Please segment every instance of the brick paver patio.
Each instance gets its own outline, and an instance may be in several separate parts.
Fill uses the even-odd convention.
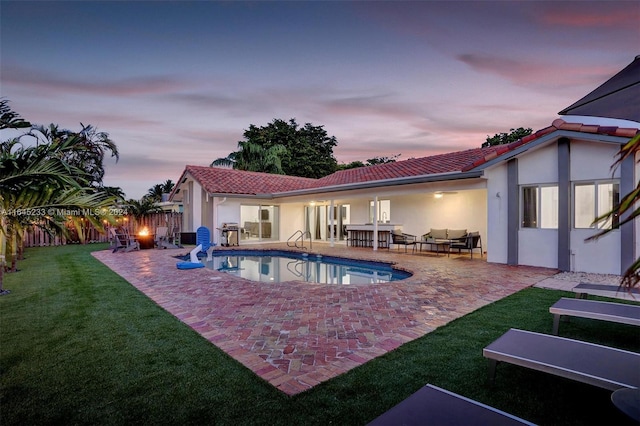
[[[162,307],[195,330],[208,340],[277,388],[289,395],[296,394],[343,373],[483,306],[544,280],[558,271],[552,269],[491,264],[474,256],[472,261],[468,255],[437,256],[431,253],[407,254],[390,250],[377,251],[324,244],[314,244],[313,252],[336,256],[393,262],[400,268],[415,273],[411,278],[391,283],[362,285],[329,285],[298,282],[273,283],[253,282],[208,268],[177,270],[175,255],[188,253],[188,249],[174,250],[144,250],[130,253],[94,252],[94,256]],[[284,243],[241,248],[285,248]]]

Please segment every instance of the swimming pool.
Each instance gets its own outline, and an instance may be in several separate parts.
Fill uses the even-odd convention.
[[[411,273],[394,269],[387,263],[357,260],[312,254],[291,252],[280,250],[214,250],[213,255],[213,261],[208,261],[206,266],[253,281],[267,282],[303,281],[315,283],[345,285],[350,284],[365,284],[382,283],[404,279],[410,277]]]

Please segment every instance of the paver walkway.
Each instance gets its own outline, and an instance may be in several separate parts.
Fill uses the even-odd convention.
[[[175,255],[188,253],[188,249],[176,250],[144,250],[130,253],[94,252],[94,256],[165,309],[224,351],[286,394],[293,395],[345,372],[421,336],[461,316],[552,276],[558,271],[544,268],[498,265],[464,255],[406,254],[388,250],[363,249],[314,244],[312,252],[335,256],[395,262],[397,267],[415,273],[411,278],[391,283],[362,285],[329,285],[298,282],[273,283],[253,282],[208,268],[177,270]],[[284,243],[241,248],[285,248]]]

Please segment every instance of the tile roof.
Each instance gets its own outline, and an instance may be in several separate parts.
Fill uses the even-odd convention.
[[[488,147],[435,155],[427,157],[416,158],[395,162],[363,167],[339,171],[318,180],[316,187],[321,187],[366,182],[435,174],[459,172],[469,165],[495,153],[498,147]]]
[[[187,165],[185,171],[193,176],[203,187],[208,193],[219,194],[242,194],[247,195],[268,194],[291,191],[298,189],[303,189],[312,186],[316,180],[308,178],[264,173],[243,171],[226,168],[203,166]]]
[[[640,129],[636,128],[624,128],[613,126],[602,126],[590,124],[567,122],[562,119],[555,119],[551,126],[547,127],[509,144],[501,145],[497,146],[498,150],[464,167],[461,171],[467,171],[476,168],[489,161],[508,152],[512,151],[521,146],[531,142],[558,130],[572,131],[584,133],[599,134],[629,138],[633,137],[638,133],[640,133]]]
[[[297,190],[326,188],[341,185],[390,180],[398,178],[408,178],[420,176],[470,171],[498,157],[556,131],[561,130],[631,138],[640,132],[638,128],[623,128],[612,126],[589,125],[567,122],[561,119],[556,119],[551,126],[547,127],[509,144],[478,148],[395,162],[339,171],[328,176],[318,179],[244,171],[206,166],[187,166],[184,173],[189,172],[204,188],[208,193],[221,194],[255,195],[262,194],[280,194]]]

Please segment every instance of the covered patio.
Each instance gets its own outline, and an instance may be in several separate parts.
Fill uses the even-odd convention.
[[[185,253],[189,250],[150,250],[128,253],[94,252],[93,255],[162,307],[265,380],[288,395],[296,394],[363,364],[470,312],[546,279],[558,271],[552,269],[494,264],[463,254],[444,257],[426,253],[412,255],[400,252],[330,246],[326,244],[314,244],[313,252],[360,259],[394,262],[396,267],[413,272],[413,276],[405,280],[383,284],[361,285],[322,285],[299,282],[263,283],[249,281],[207,268],[187,271],[177,270],[175,255]],[[284,249],[286,244],[272,244],[252,247],[259,249],[273,248]]]

